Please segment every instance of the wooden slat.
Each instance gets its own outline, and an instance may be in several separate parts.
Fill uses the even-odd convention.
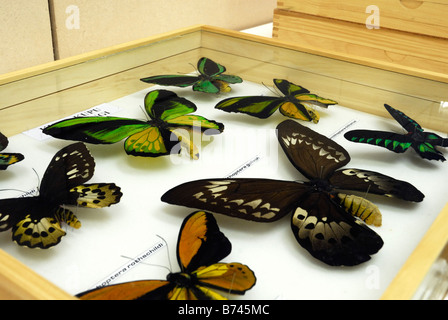
[[[438,216],[431,226],[422,240],[403,266],[398,274],[383,294],[382,299],[387,300],[391,299],[395,300],[404,299],[408,300],[413,298],[419,286],[435,261],[440,255],[444,247],[445,246],[439,244],[444,244],[448,242],[448,232],[446,232],[446,226],[448,226],[448,204]]]
[[[448,13],[448,1],[444,0],[421,1],[407,0],[378,0],[374,1],[366,0],[346,1],[324,0],[279,0],[276,8],[285,10],[356,23],[365,25],[367,19],[371,13],[366,13],[367,6],[374,5],[378,7],[380,14],[380,27],[414,33],[444,38],[448,38],[448,21],[446,17]]]
[[[0,299],[3,300],[10,299],[15,300],[19,299],[24,300],[49,300],[71,300],[75,298],[40,276],[23,264],[6,253],[2,250],[0,250]]]
[[[312,16],[304,14],[282,10],[276,10],[274,16],[274,37],[282,40],[322,49],[335,51],[343,55],[356,55],[367,60],[376,60],[402,67],[414,73],[425,72],[432,74],[436,80],[448,76],[448,40],[420,35],[382,28],[377,30],[369,30],[363,25],[343,21]]]

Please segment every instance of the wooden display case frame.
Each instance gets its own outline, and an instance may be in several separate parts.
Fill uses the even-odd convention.
[[[238,74],[245,80],[272,85],[272,78],[286,78],[307,87],[318,87],[322,96],[331,96],[341,105],[377,115],[388,116],[383,107],[384,101],[410,107],[401,110],[410,116],[417,115],[423,127],[448,133],[448,75],[416,69],[405,69],[394,64],[365,60],[359,57],[341,56],[333,53],[271,39],[204,25],[199,25],[128,43],[0,76],[0,128],[5,135],[10,136],[102,103],[111,101],[146,88],[149,85],[135,80],[149,74],[189,73],[195,70],[191,64],[203,56],[211,57],[226,66],[230,74]],[[411,299],[430,268],[443,251],[448,239],[448,205],[440,213],[415,250],[382,296],[383,299]],[[0,299],[75,299],[73,297],[38,275],[11,256],[0,250]]]

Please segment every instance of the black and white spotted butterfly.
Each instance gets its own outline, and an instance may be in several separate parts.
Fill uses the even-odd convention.
[[[101,183],[85,184],[94,175],[95,161],[84,144],[79,142],[65,147],[55,154],[44,174],[39,190],[39,196],[4,199],[0,200],[0,231],[12,230],[12,239],[20,245],[32,248],[41,248],[46,249],[59,243],[66,233],[61,227],[62,222],[77,229],[82,225],[73,212],[65,207],[66,205],[93,208],[99,208],[118,203],[122,195],[120,188],[113,183]]]
[[[292,120],[286,120],[278,125],[278,140],[290,161],[309,181],[301,182],[251,178],[221,179],[206,179],[184,183],[166,192],[161,198],[164,202],[216,212],[239,218],[261,222],[269,222],[276,221],[292,211],[291,227],[295,237],[300,245],[316,258],[330,265],[357,265],[370,259],[371,255],[378,252],[384,243],[381,237],[355,216],[359,216],[362,220],[369,221],[365,214],[370,215],[374,210],[374,205],[362,197],[356,196],[347,197],[341,190],[349,190],[400,198],[405,200],[419,202],[423,200],[424,195],[410,184],[379,173],[356,169],[340,169],[350,161],[350,157],[346,150],[332,140]]]

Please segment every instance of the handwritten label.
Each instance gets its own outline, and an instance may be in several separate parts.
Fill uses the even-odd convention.
[[[117,112],[120,108],[112,104],[106,103],[99,105],[81,112],[75,114],[65,118],[48,123],[36,128],[35,128],[22,132],[26,135],[37,140],[42,141],[46,140],[51,138],[51,136],[44,134],[42,131],[44,128],[52,124],[60,121],[66,119],[77,117],[82,117],[105,116],[109,116]]]

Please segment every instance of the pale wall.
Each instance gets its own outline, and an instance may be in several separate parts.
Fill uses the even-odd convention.
[[[267,23],[272,21],[276,0],[30,0],[0,0],[0,74],[32,66],[46,62],[79,54],[185,27],[198,24],[206,24],[234,30],[240,30]]]

